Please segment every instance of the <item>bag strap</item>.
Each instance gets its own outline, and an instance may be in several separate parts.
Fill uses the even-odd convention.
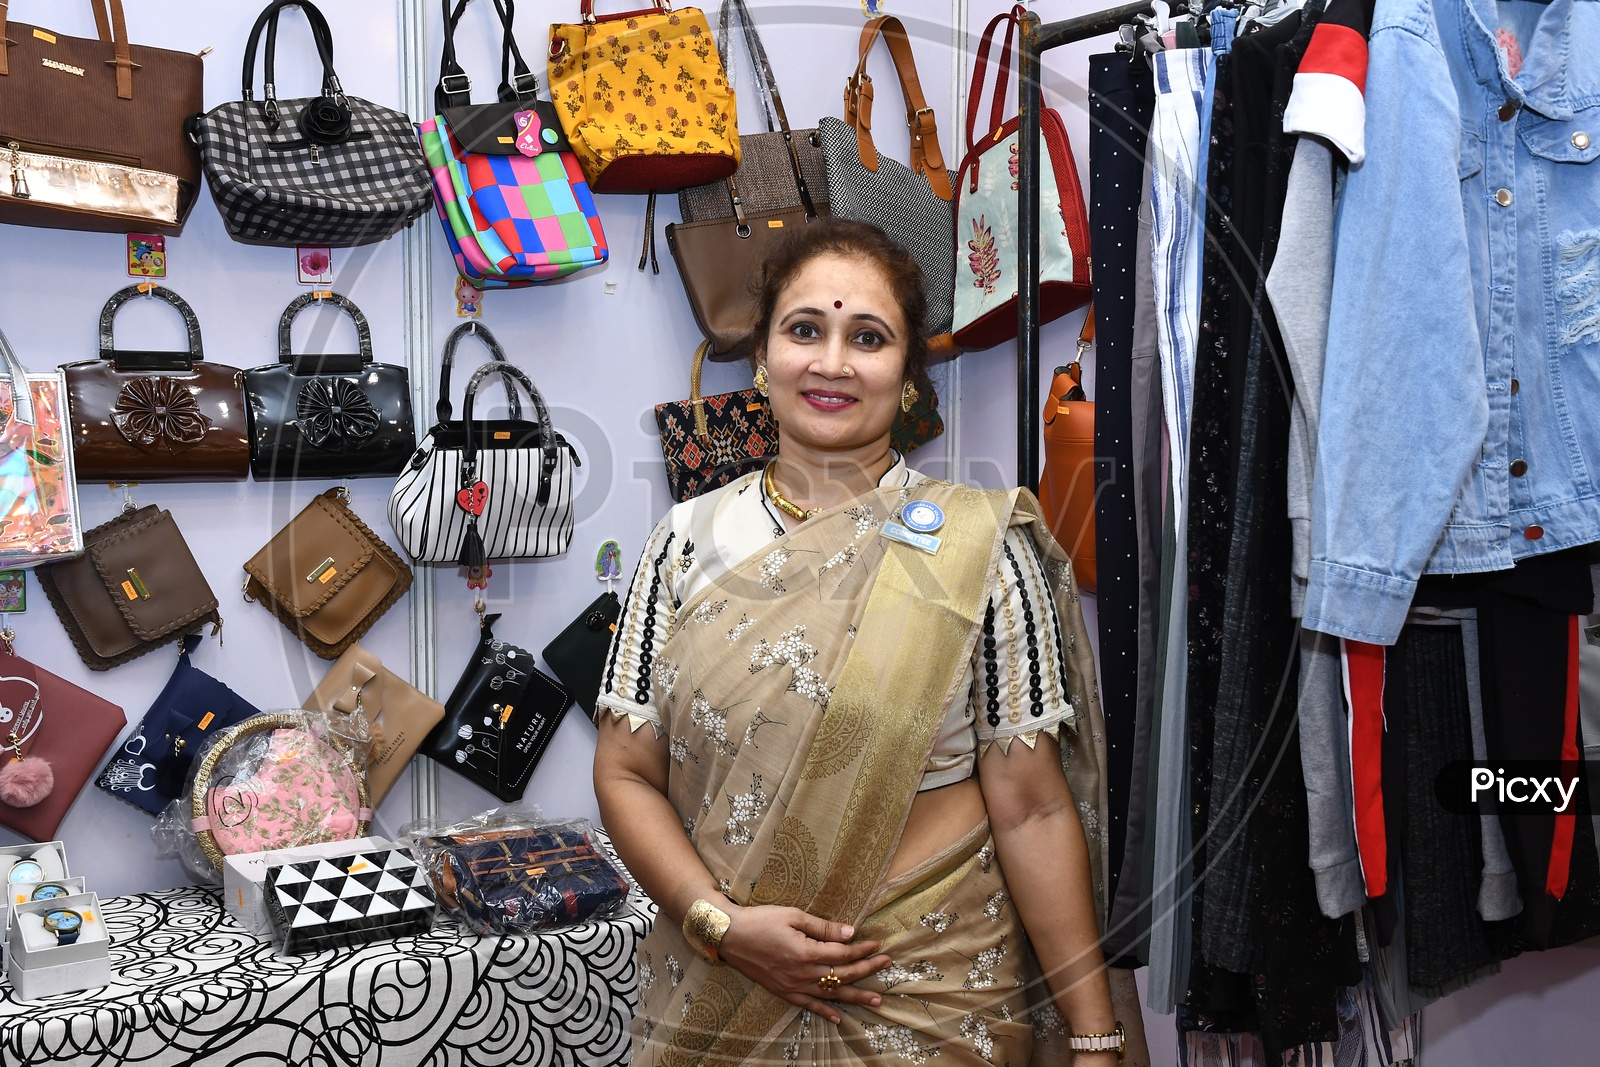
[[[594,0],[581,0],[581,18],[584,23],[594,24],[598,21],[608,21],[614,19],[635,16],[641,14],[666,14],[671,12],[671,5],[665,0],[654,0],[649,7],[633,11],[597,18],[594,12]]]
[[[458,325],[447,338],[441,362],[439,398],[436,404],[436,416],[439,424],[452,420],[453,408],[449,399],[449,385],[452,362],[457,345],[463,336],[470,335],[477,336],[489,350],[492,360],[507,362],[507,358],[502,348],[490,331],[475,320]],[[520,401],[512,382],[508,379],[505,383],[510,417],[516,420],[522,418]]]
[[[191,306],[170,288],[147,282],[129,286],[115,293],[103,307],[99,321],[100,359],[113,361],[117,370],[192,370],[193,363],[204,361],[199,323]],[[189,348],[187,352],[116,351],[112,326],[117,312],[131,300],[141,295],[156,298],[176,308],[183,317],[187,331]]]
[[[758,77],[758,84],[769,131],[782,133],[790,160],[792,174],[808,220],[815,219],[818,214],[800,162],[798,151],[783,105],[771,64],[754,22],[743,0],[724,0],[720,15],[722,47],[731,53],[731,42],[728,38],[728,18],[731,6],[737,14],[741,30]],[[741,236],[748,236],[748,224],[734,174],[727,179]],[[723,65],[731,90],[734,65],[728,61],[732,55],[724,55]],[[774,131],[774,118],[778,127]]]
[[[990,120],[987,132],[991,134],[1000,129],[1005,120],[1005,100],[1009,85],[1016,32],[1025,10],[1019,3],[1009,11],[994,16],[985,29],[977,54],[968,100],[966,128],[966,147],[969,152],[974,148],[977,134],[976,125],[980,102],[987,78],[989,56],[998,27],[1003,21],[1007,26],[999,59],[997,79],[991,102]]]
[[[287,306],[280,318],[278,333],[279,362],[292,365],[295,374],[337,373],[356,371],[373,360],[371,337],[368,321],[360,309],[345,296],[326,290],[306,293],[298,297]],[[293,322],[300,312],[313,303],[330,305],[347,313],[354,322],[358,339],[359,355],[316,355],[294,356],[291,351],[291,332]]]
[[[342,88],[334,69],[332,33],[324,16],[309,0],[275,0],[258,17],[250,33],[244,53],[241,81],[241,96],[244,101],[254,101],[253,83],[257,49],[262,30],[266,30],[262,113],[270,128],[276,129],[281,121],[275,86],[275,50],[280,15],[285,7],[300,7],[309,23],[322,68],[322,95],[344,103]]]
[[[870,172],[878,169],[878,154],[871,135],[872,80],[866,72],[866,65],[872,46],[881,33],[890,52],[902,91],[911,138],[910,169],[925,177],[936,196],[945,201],[953,200],[953,190],[940,147],[935,115],[922,92],[908,35],[899,19],[890,15],[867,21],[860,37],[858,65],[854,74],[847,82],[844,94],[845,121],[856,129],[860,163]]]
[[[113,58],[106,63],[115,67],[118,99],[133,99],[133,71],[136,66],[132,61],[123,8],[120,0],[90,0],[99,40],[112,45]],[[5,45],[7,25],[7,5],[0,2],[0,76],[9,75],[9,61]]]
[[[472,429],[474,400],[478,387],[489,374],[501,374],[510,390],[513,381],[520,383],[534,403],[538,420],[539,449],[541,453],[541,471],[535,502],[541,506],[548,504],[552,485],[552,479],[559,456],[559,451],[548,409],[543,398],[528,375],[520,368],[508,362],[491,362],[482,365],[475,371],[466,388],[464,402],[465,441],[462,457],[463,476],[469,480],[476,477],[477,438]]]
[[[36,425],[33,401],[25,370],[16,355],[4,333],[0,330],[0,360],[3,360],[6,375],[10,380],[12,388],[12,417],[16,422],[32,427]],[[695,378],[698,380],[698,363]]]
[[[515,0],[494,0],[494,8],[502,24],[501,79],[497,97],[502,104],[535,100],[538,90],[537,77],[529,68],[514,38]],[[435,90],[435,107],[437,112],[470,105],[472,84],[458,61],[455,45],[455,31],[470,0],[459,0],[452,11],[450,0],[441,0],[444,19],[444,39],[441,57],[440,78]]]
[[[710,347],[710,341],[704,341],[697,347],[692,361],[691,378],[690,405],[693,412],[694,424],[693,434],[702,441],[709,436],[709,432],[702,390],[702,374],[703,364]]]

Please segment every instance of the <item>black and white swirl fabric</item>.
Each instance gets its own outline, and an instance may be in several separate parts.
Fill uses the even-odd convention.
[[[622,916],[536,936],[476,937],[442,917],[432,933],[299,957],[282,957],[224,914],[216,888],[191,887],[102,900],[102,915],[111,933],[112,986],[21,1003],[9,984],[0,984],[0,1065],[99,1067],[233,1067],[288,1063],[318,1067],[496,1067],[513,1064],[601,1067],[628,1062],[628,1024],[637,1005],[637,950],[656,912],[649,900],[636,890]]]

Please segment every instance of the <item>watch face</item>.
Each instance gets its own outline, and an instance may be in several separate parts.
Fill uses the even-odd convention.
[[[52,883],[42,883],[33,890],[30,899],[36,901],[53,899],[70,895],[72,891],[64,886]]]
[[[44,919],[46,927],[59,933],[71,932],[77,930],[82,924],[82,915],[66,908],[48,913]]]
[[[39,863],[30,859],[19,860],[12,868],[8,877],[9,883],[31,883],[43,881],[44,871]]]

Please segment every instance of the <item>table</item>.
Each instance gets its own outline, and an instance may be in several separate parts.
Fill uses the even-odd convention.
[[[78,1067],[277,1064],[383,1067],[429,1063],[442,1065],[567,1064],[594,1067],[628,1062],[628,1023],[637,1005],[636,950],[654,917],[654,905],[636,891],[623,915],[537,936],[477,937],[443,918],[432,933],[299,957],[283,957],[227,917],[215,887],[187,887],[102,900],[102,914],[111,933],[113,985],[24,1004],[7,984],[0,984],[0,1063],[10,1067],[68,1064]]]

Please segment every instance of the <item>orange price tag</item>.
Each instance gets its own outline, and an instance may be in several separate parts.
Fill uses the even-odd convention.
[[[214,713],[208,711],[202,718],[198,724],[198,728],[201,732],[205,731],[214,720]]]

